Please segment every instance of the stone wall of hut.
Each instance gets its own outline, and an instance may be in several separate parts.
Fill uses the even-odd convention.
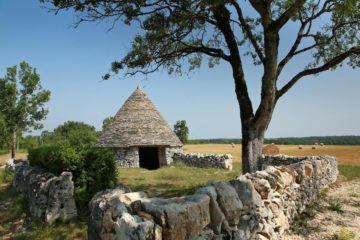
[[[140,166],[139,155],[139,148],[137,147],[129,147],[127,148],[113,148],[114,153],[118,168],[119,167],[135,167],[135,168]],[[170,147],[158,147],[159,153],[159,162],[160,166],[170,165],[174,162],[173,158],[175,153],[181,153],[183,152],[182,147],[174,147],[168,146]]]
[[[113,149],[115,157],[117,164],[118,167],[139,167],[139,156],[138,147],[129,147],[127,148],[115,148]]]

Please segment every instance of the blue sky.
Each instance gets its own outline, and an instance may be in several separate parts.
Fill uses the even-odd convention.
[[[50,130],[68,120],[87,122],[100,130],[104,118],[115,114],[129,95],[135,90],[139,83],[171,126],[178,120],[185,119],[189,125],[191,138],[200,138],[241,137],[239,114],[230,67],[225,64],[221,64],[213,69],[208,69],[206,65],[187,76],[169,76],[165,71],[146,76],[140,76],[124,79],[116,77],[108,81],[102,81],[101,76],[108,71],[111,62],[124,56],[137,29],[121,25],[108,32],[111,23],[84,23],[75,29],[71,26],[76,20],[72,12],[63,12],[56,16],[45,9],[35,0],[1,0],[0,8],[0,77],[4,76],[7,67],[15,65],[24,60],[36,68],[40,74],[43,87],[52,91],[51,99],[48,105],[49,113],[44,123],[45,129]],[[266,136],[271,137],[329,135],[360,135],[360,113],[359,109],[360,97],[360,69],[354,70],[344,67],[335,71],[326,72],[316,77],[309,77],[304,79],[280,100],[276,108]],[[260,94],[259,90],[260,72],[249,62],[245,62],[246,76],[249,81],[249,89],[255,107],[258,102]],[[295,72],[297,65],[310,60],[303,58],[296,60],[286,71],[285,76],[290,77]],[[287,28],[285,38],[291,42],[291,34],[295,29]]]

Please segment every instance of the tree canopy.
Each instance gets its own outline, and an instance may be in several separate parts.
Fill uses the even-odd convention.
[[[247,1],[225,0],[141,0],[137,1],[123,0],[39,0],[42,2],[49,3],[55,11],[72,9],[78,14],[78,22],[112,20],[114,28],[119,20],[128,25],[135,25],[141,29],[133,40],[132,45],[126,55],[111,64],[111,72],[105,75],[104,80],[120,72],[130,75],[151,73],[164,68],[170,73],[180,74],[200,67],[205,58],[210,68],[223,61],[231,66],[240,113],[242,128],[242,138],[243,168],[244,172],[252,172],[258,170],[265,132],[271,120],[275,106],[279,99],[300,80],[307,76],[318,74],[346,63],[355,68],[360,66],[360,1],[356,0],[251,0]],[[259,106],[255,109],[248,91],[248,77],[242,62],[250,60],[262,69],[261,86],[261,98]],[[297,72],[289,77],[283,73],[285,68],[302,56],[309,60],[303,66],[296,64]],[[290,37],[285,34],[286,26],[297,31]]]
[[[110,124],[113,120],[115,118],[111,116],[108,117],[103,120],[102,130],[106,129]]]
[[[186,124],[186,121],[184,120],[180,120],[176,122],[174,126],[174,131],[175,133],[183,144],[187,143],[188,139],[189,129]]]
[[[45,107],[45,103],[49,101],[50,97],[50,91],[46,90],[43,90],[40,81],[40,77],[36,70],[27,63],[25,62],[20,62],[19,68],[15,66],[8,68],[5,77],[0,79],[0,110],[7,134],[12,136],[12,157],[15,157],[16,138],[18,134],[21,135],[24,131],[28,131],[34,129],[41,129],[43,126],[41,122],[47,115],[48,111]]]

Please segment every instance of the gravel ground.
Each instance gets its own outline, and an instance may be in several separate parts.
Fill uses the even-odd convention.
[[[325,193],[314,205],[309,207],[301,216],[301,217],[292,224],[292,228],[279,239],[284,240],[320,240],[324,239],[335,240],[360,240],[360,179],[338,183],[330,187],[325,196]]]

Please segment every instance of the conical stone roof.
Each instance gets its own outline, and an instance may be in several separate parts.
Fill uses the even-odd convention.
[[[140,87],[138,87],[127,100],[117,113],[109,126],[104,130],[102,134],[97,140],[97,145],[101,147],[109,147],[120,148],[134,146],[181,146],[183,145],[179,139],[144,92],[142,91]]]

